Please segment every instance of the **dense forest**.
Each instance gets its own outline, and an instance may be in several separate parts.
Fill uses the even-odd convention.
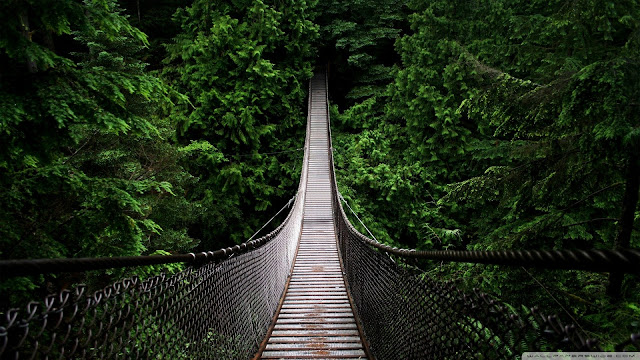
[[[405,7],[394,1],[352,2],[348,11],[339,11],[321,35],[336,54],[331,84],[341,88],[331,117],[341,131],[334,141],[340,191],[377,238],[392,245],[425,249],[501,250],[506,249],[605,249],[639,247],[640,113],[640,2],[634,1],[452,1],[412,1]],[[428,264],[434,277],[461,281],[466,287],[479,287],[517,306],[524,303],[554,308],[575,319],[584,330],[606,340],[640,331],[640,294],[637,279],[574,271],[565,272],[517,269],[465,264]],[[343,14],[359,14],[362,19],[353,19]],[[333,10],[341,5],[329,2],[326,6]],[[379,10],[385,17],[372,16]]]
[[[248,238],[276,211],[294,195],[300,171],[304,131],[307,79],[311,77],[317,31],[305,2],[245,2],[177,1],[53,0],[49,1],[3,1],[0,7],[1,20],[0,93],[1,124],[0,179],[0,253],[2,258],[94,257],[178,253],[216,249]],[[49,288],[64,287],[78,279],[66,278],[18,279],[2,285],[5,290],[28,289],[47,283]],[[120,274],[100,273],[87,281],[104,284]]]
[[[329,69],[337,178],[342,195],[379,241],[396,246],[424,249],[611,249],[640,247],[640,3],[636,0],[503,0],[481,1],[439,0],[402,2],[395,0],[308,1],[124,0],[5,0],[0,3],[0,249],[1,259],[143,255],[211,250],[246,240],[295,194],[303,152],[307,82],[316,67]],[[515,306],[532,305],[561,310],[607,346],[632,332],[640,332],[640,288],[636,278],[578,271],[547,271],[464,264],[423,263],[429,277],[458,281],[463,287],[478,287]],[[96,286],[110,282],[125,270],[93,274],[18,278],[0,283],[0,304],[21,299],[24,294],[41,294],[82,281]]]

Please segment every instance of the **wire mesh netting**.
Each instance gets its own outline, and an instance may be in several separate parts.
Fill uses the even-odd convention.
[[[265,336],[285,287],[291,268],[301,230],[305,194],[302,190],[306,184],[307,174],[302,170],[298,194],[292,208],[284,222],[270,234],[235,247],[221,250],[226,256],[222,259],[215,257],[213,252],[198,254],[197,258],[206,258],[200,265],[190,265],[184,270],[173,275],[160,274],[143,281],[135,277],[123,279],[98,291],[89,293],[84,285],[48,296],[42,301],[34,301],[21,308],[13,308],[0,312],[0,359],[11,359],[246,359],[252,356]],[[305,155],[303,170],[309,161]]]
[[[437,281],[428,277],[426,273],[402,263],[404,259],[390,256],[366,243],[363,236],[348,221],[340,208],[335,210],[339,247],[351,295],[371,351],[377,359],[458,359],[462,358],[507,359],[518,359],[525,351],[593,351],[599,349],[596,341],[587,339],[573,323],[563,321],[555,315],[547,316],[535,310],[524,307],[516,309],[476,290],[466,293],[457,288],[453,283]],[[619,351],[640,351],[640,337],[632,335],[629,340],[618,346]]]
[[[74,358],[145,359],[152,358],[175,359],[245,359],[251,357],[264,337],[277,307],[289,273],[300,228],[298,219],[290,219],[286,225],[261,240],[267,243],[252,251],[217,262],[210,262],[197,267],[192,266],[172,276],[163,274],[142,281],[137,278],[127,278],[89,295],[85,286],[48,296],[43,302],[30,302],[25,308],[6,311],[0,329],[0,358],[5,359],[43,359]],[[293,217],[299,217],[294,208]]]
[[[42,301],[34,301],[21,308],[13,308],[0,313],[0,359],[61,359],[66,358],[89,359],[248,359],[256,352],[269,327],[288,278],[300,235],[305,194],[300,192],[285,222],[268,235],[233,248],[224,249],[225,258],[189,266],[184,270],[173,275],[162,274],[143,280],[136,277],[123,279],[98,291],[89,293],[84,285],[48,296]],[[307,172],[303,171],[300,187],[306,182]],[[205,258],[215,258],[210,251]]]

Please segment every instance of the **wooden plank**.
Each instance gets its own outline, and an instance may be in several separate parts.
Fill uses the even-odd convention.
[[[270,338],[270,343],[276,344],[277,343],[295,343],[314,342],[318,341],[328,343],[334,342],[339,343],[361,343],[361,340],[359,336],[300,336],[296,337],[292,336],[274,336]]]
[[[355,322],[346,324],[336,323],[338,324],[330,323],[318,323],[306,324],[302,323],[288,324],[283,324],[278,321],[277,320],[274,330],[336,330],[357,329]]]
[[[326,349],[320,350],[307,350],[285,351],[264,351],[262,359],[284,359],[306,357],[311,358],[318,357],[325,358],[329,357],[340,358],[364,358],[365,354],[362,349],[354,350]]]
[[[358,330],[350,329],[326,330],[306,330],[302,331],[296,330],[274,330],[271,336],[334,336],[359,336]]]
[[[273,343],[267,345],[266,350],[282,351],[283,350],[315,350],[319,349],[348,350],[353,350],[362,349],[362,344],[355,342],[338,342],[332,343],[321,341],[303,341],[305,342],[289,343]]]

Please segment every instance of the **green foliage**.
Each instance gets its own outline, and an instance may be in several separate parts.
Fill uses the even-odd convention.
[[[392,78],[391,69],[396,57],[393,47],[394,42],[407,26],[407,9],[403,1],[391,0],[380,0],[366,1],[357,0],[353,1],[321,1],[316,8],[317,13],[317,21],[320,25],[321,57],[328,62],[331,76],[332,92],[341,106],[352,105],[369,97],[378,95]]]
[[[139,53],[148,43],[146,35],[132,25],[114,0],[87,0],[85,1],[3,2],[1,11],[2,23],[0,64],[0,179],[0,257],[5,258],[41,258],[139,255],[160,251],[186,251],[199,243],[186,230],[197,218],[199,205],[188,202],[184,196],[185,189],[197,181],[179,163],[185,157],[170,141],[174,134],[174,126],[163,111],[181,98],[157,76],[147,71]],[[49,290],[67,286],[74,281],[88,281],[97,286],[110,280],[103,275],[82,279],[64,276],[46,278]],[[44,287],[41,279],[16,279],[2,285],[13,288],[15,294]]]
[[[267,216],[253,216],[254,211],[264,212],[293,192],[300,172],[293,164],[301,159],[301,151],[272,156],[262,154],[301,147],[305,82],[311,75],[312,42],[318,30],[308,16],[310,4],[299,2],[214,3],[199,1],[184,9],[188,1],[168,0],[151,4],[145,1],[123,1],[129,17],[115,0],[62,1],[8,1],[2,3],[0,98],[0,172],[0,198],[4,210],[0,218],[0,252],[4,258],[140,255],[161,251],[190,251],[204,239],[203,247],[228,246],[226,239],[246,239]],[[176,86],[170,87],[158,74],[148,70],[142,59],[151,59],[153,68],[162,68],[163,42],[167,49],[166,78]],[[176,25],[163,25],[175,11]],[[152,33],[151,41],[132,22]]]
[[[4,0],[0,5],[0,211],[0,258],[140,255],[207,250],[247,239],[296,189],[302,152],[305,90],[317,44],[322,62],[328,62],[332,80],[334,143],[337,175],[342,195],[379,239],[390,244],[425,249],[572,249],[617,247],[622,230],[633,228],[629,246],[640,247],[638,204],[632,224],[620,221],[624,192],[631,189],[630,175],[640,149],[639,111],[640,5],[634,0],[527,1],[507,0],[485,2],[447,1],[278,1],[231,2],[195,0]],[[577,272],[530,272],[464,264],[433,264],[432,276],[462,280],[464,286],[484,288],[509,302],[540,305],[576,315],[587,330],[602,334],[605,346],[638,327],[638,285],[628,277],[620,302],[604,297],[606,275]],[[82,280],[98,287],[130,272],[111,270],[78,278],[73,276],[22,278],[0,284],[3,295],[11,288],[15,300],[28,293],[63,287]],[[180,267],[138,269],[141,276]]]
[[[180,150],[189,156],[189,171],[201,179],[189,198],[202,205],[203,212],[198,232],[203,239],[208,239],[207,247],[215,247],[214,239],[231,237],[235,241],[246,240],[268,217],[264,212],[287,200],[295,190],[299,173],[293,165],[301,160],[301,153],[290,152],[271,156],[262,154],[301,148],[304,114],[302,108],[306,94],[306,81],[311,75],[310,58],[314,55],[311,43],[317,35],[317,28],[310,20],[308,13],[311,5],[304,1],[257,1],[248,3],[212,1],[195,1],[191,6],[177,11],[175,18],[181,25],[182,31],[167,48],[169,53],[165,72],[176,88],[190,97],[193,107],[178,109],[181,129],[180,141],[185,144]]]
[[[634,226],[630,246],[639,247],[637,205],[634,225],[619,223],[624,190],[630,183],[626,168],[640,150],[637,103],[640,96],[638,27],[640,18],[640,6],[634,1],[477,1],[411,1],[410,31],[396,41],[397,65],[385,90],[354,104],[332,118],[341,130],[335,142],[338,179],[342,193],[380,240],[404,246],[433,249],[470,249],[474,250],[615,248],[619,244],[614,241],[624,226]],[[608,342],[635,329],[628,320],[614,330],[612,320],[631,315],[627,306],[603,297],[607,276],[570,272],[538,274],[569,312],[584,316],[584,328],[608,334]],[[464,279],[469,287],[481,287],[499,295],[503,300],[557,309],[557,303],[525,272],[492,267],[453,264],[445,266],[440,276]],[[637,286],[632,280],[623,287],[623,302],[637,303]],[[354,32],[357,27],[341,21],[326,31]]]
[[[302,151],[296,151],[302,145],[306,80],[311,76],[312,43],[318,32],[309,15],[313,2],[271,2],[235,3],[180,0],[145,1],[115,0],[9,1],[0,4],[0,207],[0,258],[88,257],[175,253],[229,246],[231,241],[246,240],[266,219],[273,208],[290,197],[296,188]],[[14,288],[14,303],[20,296],[63,288],[81,280],[96,288],[108,283],[115,278],[134,274],[126,270],[114,269],[80,276],[48,276],[44,279],[19,279],[0,284],[5,289]],[[146,267],[136,274],[144,277],[161,270],[174,271],[178,268]],[[7,291],[0,301],[7,302]]]

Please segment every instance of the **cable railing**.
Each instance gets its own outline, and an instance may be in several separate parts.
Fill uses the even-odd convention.
[[[291,227],[286,225],[255,243],[266,242],[261,247],[233,256],[233,251],[221,250],[228,255],[224,259],[211,253],[200,254],[194,258],[201,264],[189,264],[186,269],[172,275],[162,274],[143,280],[136,277],[124,279],[92,293],[83,285],[48,296],[42,301],[32,301],[24,308],[13,308],[3,313],[0,322],[0,359],[51,359],[72,358],[143,359],[154,358],[177,359],[245,359],[250,356],[266,331],[276,307],[291,264],[291,257],[279,256],[295,246],[286,239]],[[73,262],[68,261],[64,271],[74,271]],[[126,263],[132,259],[120,259]]]
[[[567,321],[556,315],[543,314],[535,308],[514,307],[478,290],[465,292],[452,283],[431,278],[427,273],[414,265],[416,260],[420,259],[556,269],[575,269],[593,271],[640,273],[640,251],[631,249],[624,250],[496,251],[421,251],[393,248],[363,235],[350,223],[342,205],[342,197],[338,191],[334,167],[332,170],[333,210],[339,249],[350,294],[371,352],[378,359],[459,359],[466,358],[501,359],[518,359],[526,351],[596,351],[601,350],[596,340],[588,338],[572,320]],[[631,334],[629,338],[616,346],[616,351],[640,351],[640,334]],[[331,163],[333,168],[333,155],[330,151]]]
[[[254,354],[267,331],[277,307],[290,271],[300,232],[303,199],[298,198],[284,223],[268,235],[241,245],[212,252],[172,256],[169,262],[187,262],[187,269],[172,275],[162,274],[143,280],[136,277],[123,279],[91,294],[84,285],[48,296],[42,301],[33,301],[23,308],[13,308],[0,314],[0,359],[60,359],[67,358],[90,359],[248,359]],[[39,269],[55,269],[63,271],[78,271],[101,266],[113,267],[123,264],[130,266],[160,262],[159,257],[142,257],[138,259],[133,258],[81,260],[75,263],[70,259],[61,264],[46,262]]]

